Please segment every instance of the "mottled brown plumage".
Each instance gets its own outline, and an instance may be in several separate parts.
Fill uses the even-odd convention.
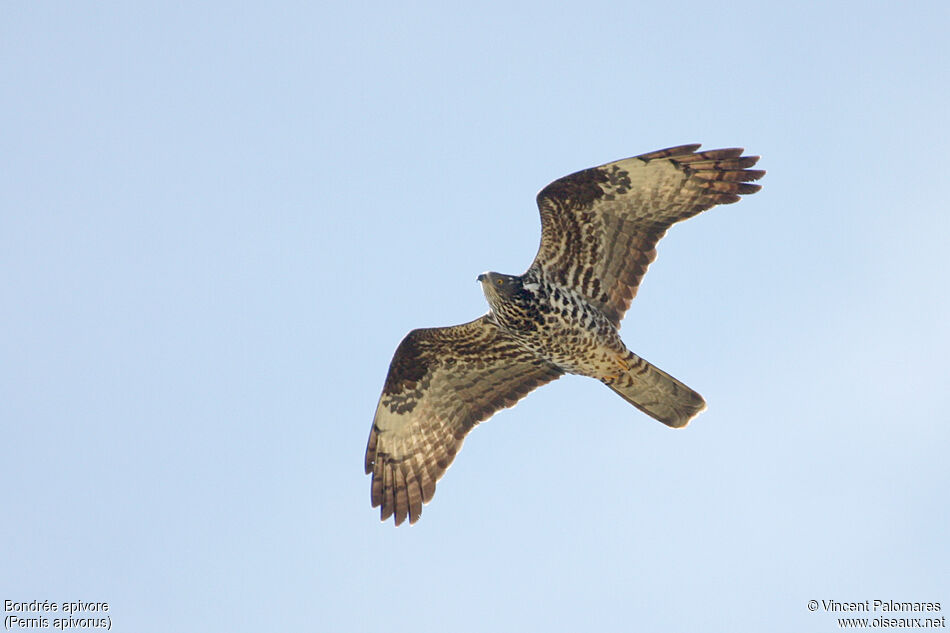
[[[371,505],[380,508],[383,521],[393,515],[397,524],[418,519],[423,505],[433,497],[436,482],[452,462],[469,430],[499,409],[511,406],[533,389],[569,372],[597,378],[639,409],[671,427],[682,427],[706,406],[700,394],[626,349],[617,330],[650,263],[656,258],[655,246],[671,225],[718,204],[728,204],[761,188],[749,182],[761,178],[765,172],[751,169],[759,157],[743,157],[741,148],[697,152],[698,144],[662,150],[578,172],[551,183],[537,195],[542,225],[541,245],[532,266],[521,276],[488,273],[478,276],[491,309],[487,315],[463,325],[410,331],[395,353],[376,412],[365,456],[365,473],[372,474]]]
[[[486,419],[499,409],[511,406],[533,389],[559,377],[564,373],[552,364],[524,350],[494,325],[486,315],[469,323],[449,328],[418,329],[409,333],[396,351],[372,428],[365,457],[365,471],[372,474],[372,505],[380,506],[383,520],[394,514],[397,525],[408,516],[413,523],[421,512],[421,504],[431,499],[437,481],[452,462],[465,436],[477,423]]]
[[[716,205],[737,202],[740,194],[754,193],[762,187],[744,182],[760,179],[766,172],[747,169],[757,162],[758,156],[741,157],[742,149],[726,149],[692,153],[700,147],[696,144],[662,150],[575,173],[553,182],[540,192],[537,199],[542,221],[542,244],[530,269],[542,270],[559,283],[578,289],[617,326],[628,308],[649,265],[656,257],[655,246],[672,224],[693,216]]]

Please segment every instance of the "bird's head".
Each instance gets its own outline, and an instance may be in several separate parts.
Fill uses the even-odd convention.
[[[494,313],[501,316],[522,311],[525,306],[531,304],[535,299],[534,292],[537,288],[537,284],[525,284],[525,277],[492,272],[481,273],[477,278],[481,284],[485,296]]]
[[[493,296],[504,300],[509,300],[517,293],[522,290],[522,282],[521,277],[493,272],[488,272],[478,275],[477,280],[481,283],[484,294],[491,304]]]
[[[482,284],[482,289],[487,297],[490,293],[510,298],[522,289],[521,278],[516,275],[503,275],[500,273],[483,273],[477,277]]]

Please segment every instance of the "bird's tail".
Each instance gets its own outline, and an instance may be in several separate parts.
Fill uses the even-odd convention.
[[[692,418],[705,409],[706,405],[702,396],[675,378],[654,366],[649,362],[630,352],[624,360],[629,367],[628,371],[615,378],[604,380],[605,384],[631,404],[650,416],[671,427],[678,428],[686,426]]]

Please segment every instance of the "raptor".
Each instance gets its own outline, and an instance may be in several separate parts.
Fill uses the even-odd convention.
[[[673,224],[720,204],[729,204],[761,189],[756,183],[766,172],[751,169],[759,159],[736,148],[702,151],[694,144],[664,149],[577,172],[550,183],[536,196],[542,224],[541,245],[533,262],[522,276],[489,272],[478,275],[490,312],[471,322],[455,326],[412,330],[403,340],[394,354],[375,415],[365,454],[365,472],[371,475],[371,500],[384,521],[392,516],[396,525],[419,520],[423,504],[432,500],[437,482],[454,459],[469,431],[500,409],[511,406],[534,389],[567,373],[597,378],[637,409],[673,428],[682,427],[705,408],[705,401],[697,392],[627,349],[619,334],[620,323],[648,267],[656,258],[656,244]]]

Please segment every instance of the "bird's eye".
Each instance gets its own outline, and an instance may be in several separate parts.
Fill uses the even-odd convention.
[[[503,285],[504,284],[504,280],[503,279],[499,279],[495,282],[499,285]]]

